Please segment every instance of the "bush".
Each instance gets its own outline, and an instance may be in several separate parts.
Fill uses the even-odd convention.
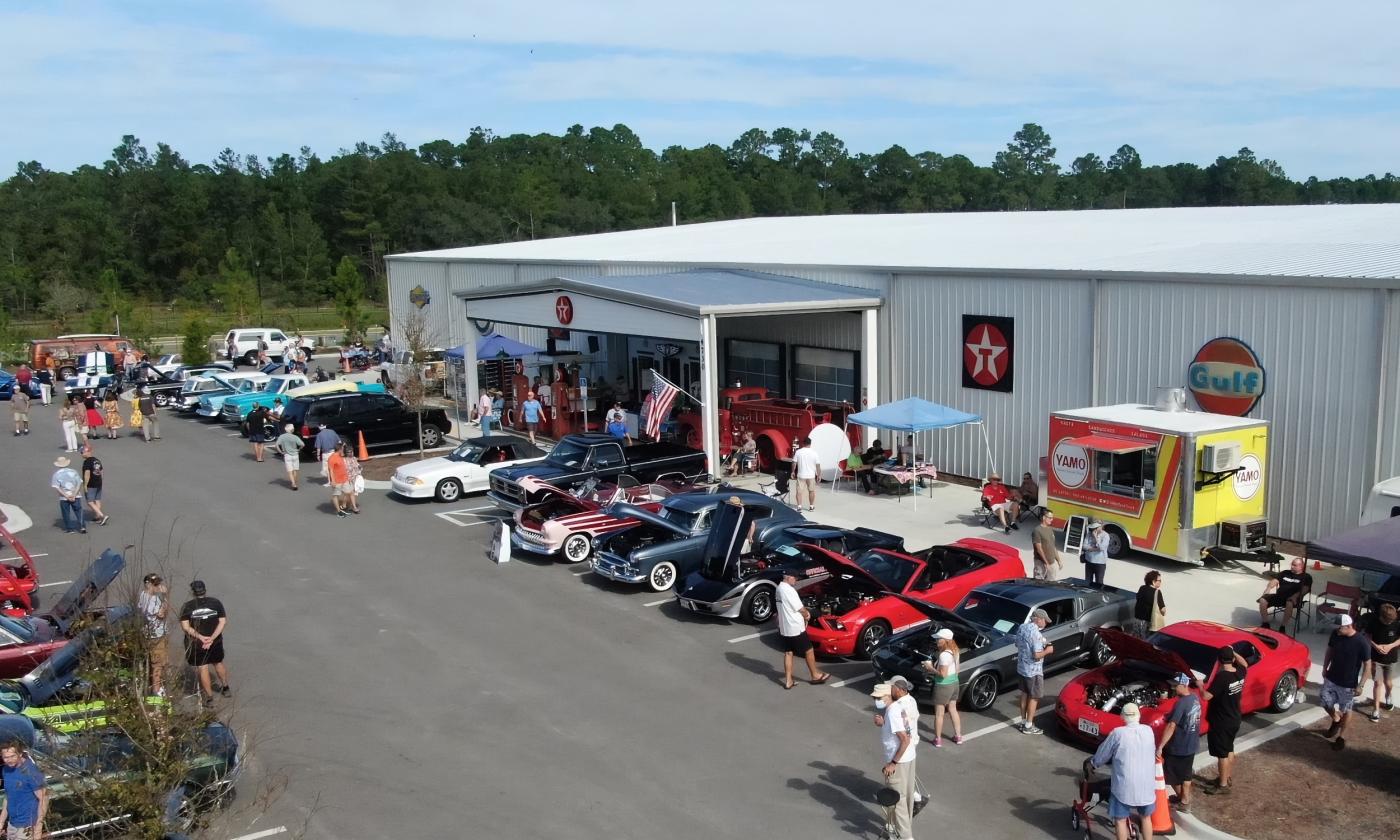
[[[209,342],[211,334],[211,328],[207,320],[198,314],[191,314],[185,320],[182,331],[183,339],[181,351],[184,365],[207,364],[211,359]]]

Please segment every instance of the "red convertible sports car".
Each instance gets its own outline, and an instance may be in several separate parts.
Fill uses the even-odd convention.
[[[0,559],[0,614],[11,616],[25,616],[34,608],[34,594],[38,585],[37,571],[29,554],[20,541],[4,527],[0,525],[0,551],[11,548],[17,556]]]
[[[1075,677],[1059,693],[1055,714],[1065,734],[1096,744],[1124,722],[1119,711],[1126,702],[1136,703],[1141,710],[1141,722],[1159,733],[1177,698],[1169,683],[1176,673],[1191,673],[1197,681],[1196,694],[1215,676],[1218,649],[1227,645],[1235,649],[1248,663],[1240,711],[1245,714],[1265,709],[1283,713],[1293,705],[1312,663],[1306,646],[1281,633],[1262,628],[1246,630],[1208,621],[1185,621],[1166,626],[1144,640],[1114,629],[1102,628],[1097,631],[1116,656],[1115,661]],[[1203,733],[1209,730],[1203,713],[1199,729]],[[1202,696],[1203,712],[1207,704]]]
[[[91,617],[95,602],[124,568],[124,557],[110,548],[101,555],[76,579],[48,612],[24,617],[0,616],[0,679],[18,678],[24,676],[66,644],[80,625],[85,614]]]
[[[800,593],[811,614],[807,632],[818,651],[830,655],[868,657],[889,635],[928,621],[926,614],[889,593],[896,593],[952,609],[971,590],[981,584],[1025,576],[1026,570],[1019,552],[1013,547],[989,540],[971,538],[909,554],[880,549],[868,550],[852,559],[809,545],[806,554],[821,561],[822,572],[799,584]]]

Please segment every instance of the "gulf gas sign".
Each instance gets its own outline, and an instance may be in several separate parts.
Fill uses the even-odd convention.
[[[1197,352],[1188,367],[1187,384],[1201,409],[1212,413],[1235,416],[1245,416],[1253,409],[1265,390],[1265,371],[1258,356],[1249,345],[1238,339],[1223,337],[1206,342]]]

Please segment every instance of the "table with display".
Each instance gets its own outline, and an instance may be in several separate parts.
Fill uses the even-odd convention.
[[[917,482],[927,478],[930,496],[932,495],[932,482],[937,480],[938,474],[935,467],[931,464],[916,463],[912,465],[906,465],[895,462],[888,462],[874,466],[872,471],[877,475],[883,476],[893,480],[902,488],[907,485],[912,485],[911,491],[917,507],[918,487]],[[896,494],[897,498],[902,497],[902,493]]]

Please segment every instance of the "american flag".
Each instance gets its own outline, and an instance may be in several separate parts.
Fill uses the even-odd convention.
[[[675,399],[680,389],[653,372],[653,385],[651,391],[644,400],[642,410],[645,420],[645,435],[653,439],[659,438],[660,427],[670,413]]]

